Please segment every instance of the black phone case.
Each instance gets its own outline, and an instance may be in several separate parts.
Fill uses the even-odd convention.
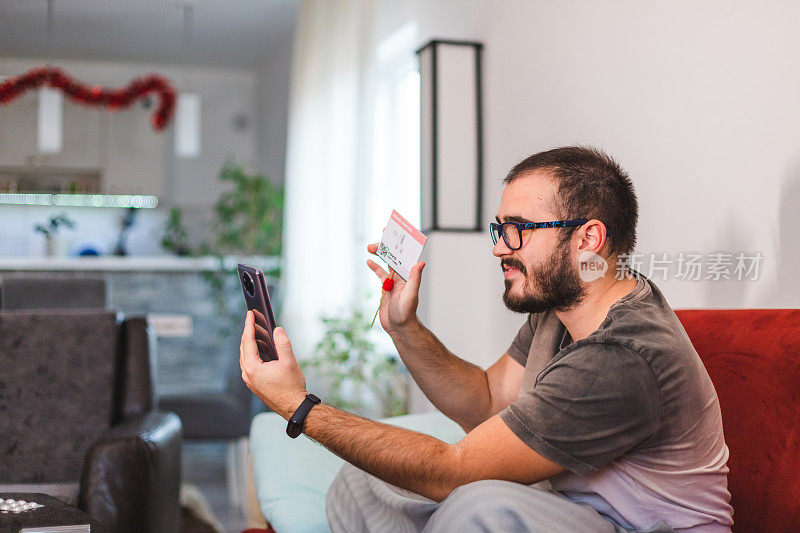
[[[248,310],[252,310],[255,316],[256,332],[256,342],[260,356],[263,361],[269,361],[278,359],[273,340],[273,331],[276,326],[262,269],[243,264],[239,264],[237,268],[245,299]],[[252,291],[248,280],[248,275],[252,285]]]

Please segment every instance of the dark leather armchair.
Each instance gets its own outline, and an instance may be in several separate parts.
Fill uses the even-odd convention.
[[[0,486],[13,486],[17,492],[48,492],[39,488],[46,484],[52,485],[78,483],[77,506],[112,531],[179,531],[179,506],[181,422],[175,414],[153,410],[154,335],[143,317],[123,318],[112,312],[97,310],[74,311],[0,311],[0,359],[4,367],[0,375],[0,446],[4,459],[0,464]]]

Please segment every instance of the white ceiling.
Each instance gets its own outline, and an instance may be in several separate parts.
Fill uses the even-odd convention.
[[[167,63],[185,63],[182,48],[184,0],[53,0],[53,59],[75,59]],[[272,49],[286,50],[287,42],[293,38],[299,0],[193,0],[194,40],[194,64],[200,66],[256,68],[265,62]],[[46,57],[47,0],[0,0],[0,57],[42,58]]]

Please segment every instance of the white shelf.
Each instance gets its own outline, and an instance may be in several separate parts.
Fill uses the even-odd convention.
[[[215,257],[193,257],[189,258],[170,256],[131,256],[127,257],[104,256],[100,257],[66,257],[62,258],[44,257],[0,257],[0,271],[79,271],[112,272],[193,272],[215,271],[220,269],[220,260]],[[279,267],[280,257],[224,257],[223,262],[223,269],[234,269],[239,261],[268,270]]]

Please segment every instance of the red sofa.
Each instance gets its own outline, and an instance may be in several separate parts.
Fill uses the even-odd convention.
[[[729,448],[729,484],[734,512],[734,532],[800,532],[800,309],[758,310],[680,310],[676,313],[705,365],[714,384],[720,401],[726,442]]]

